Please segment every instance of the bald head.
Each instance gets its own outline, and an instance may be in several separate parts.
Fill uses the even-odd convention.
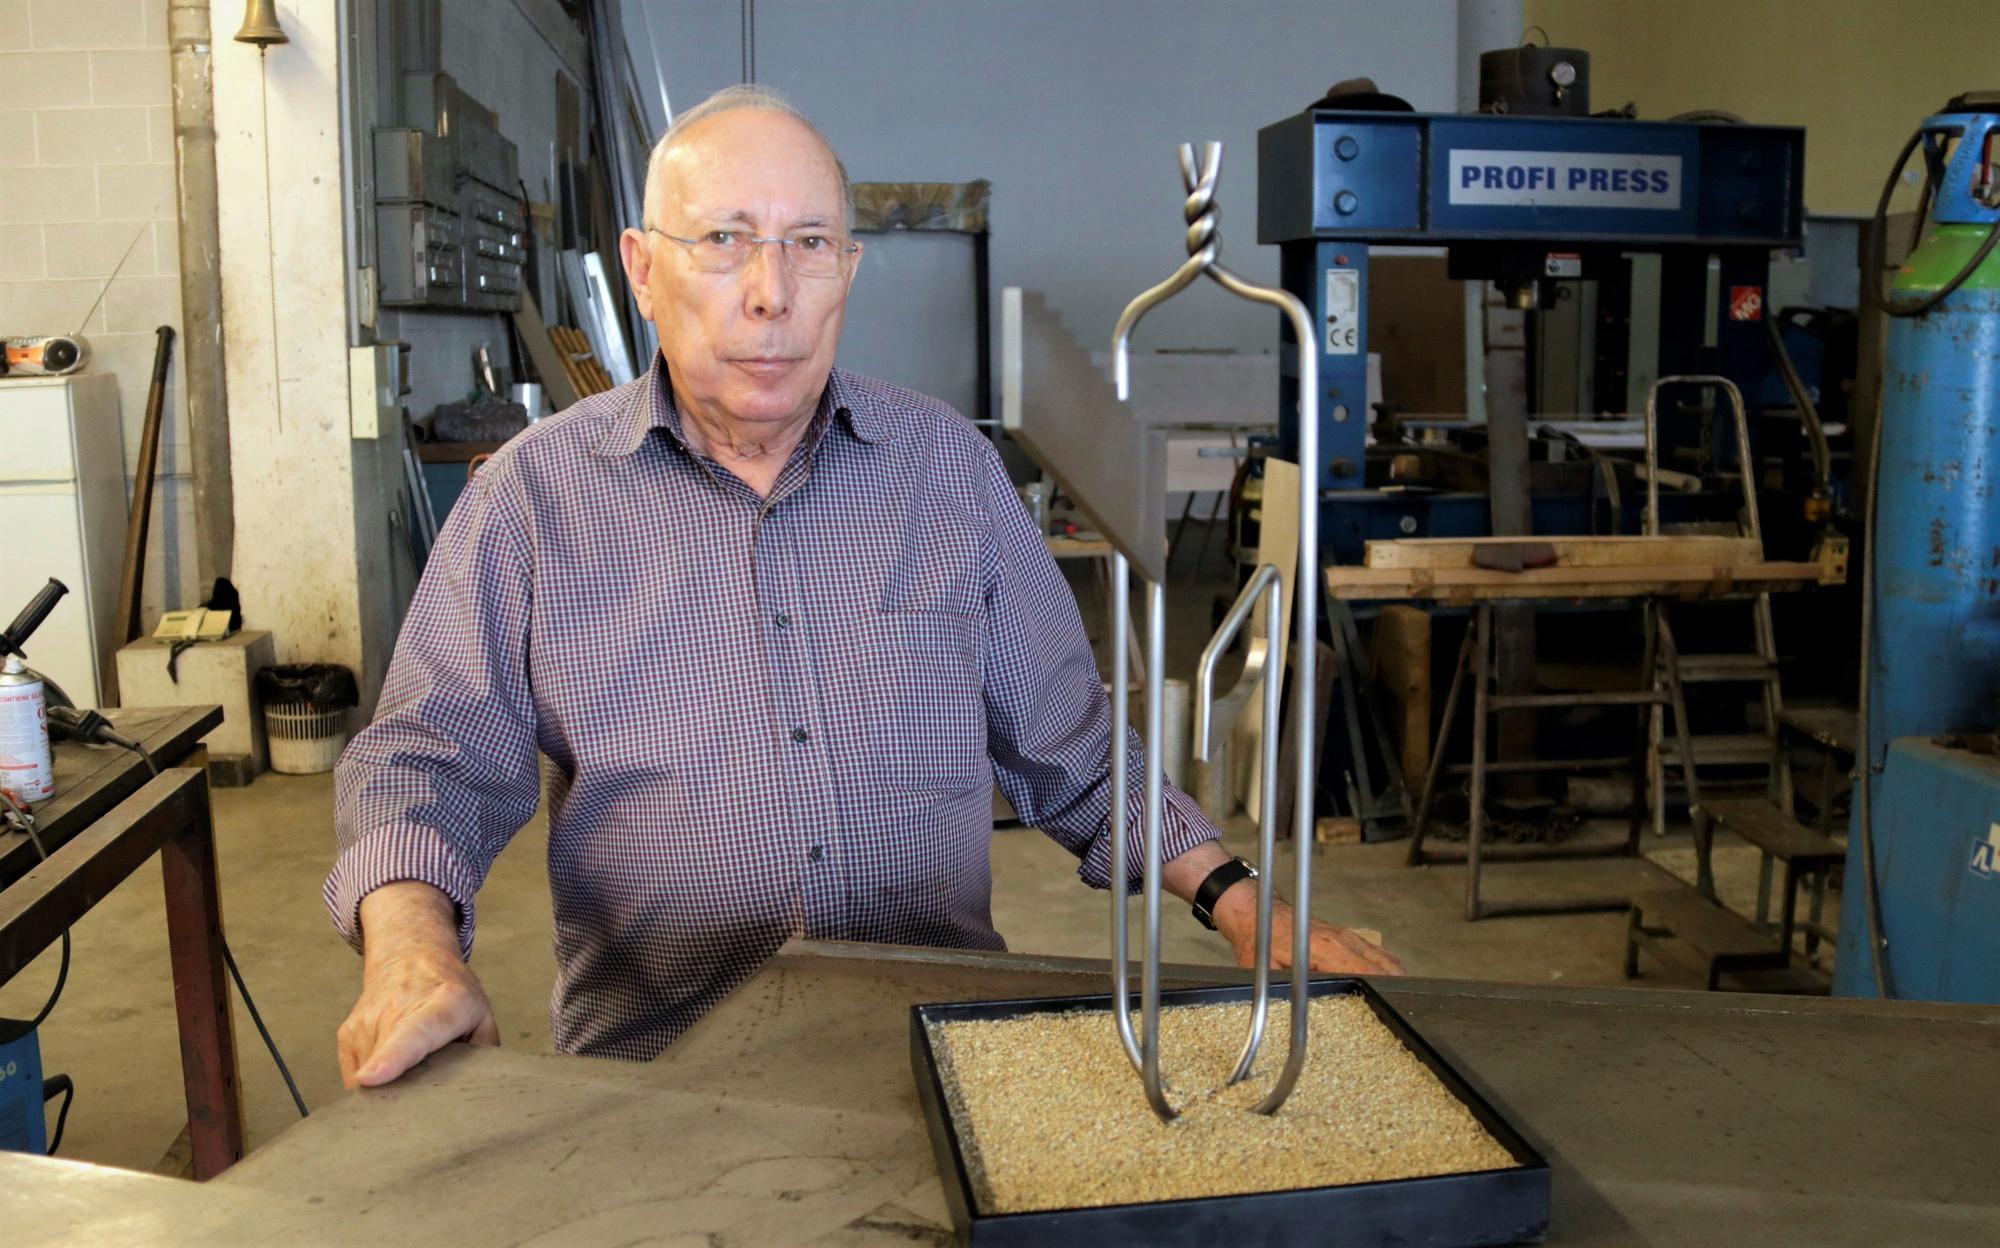
[[[710,120],[726,114],[748,110],[777,115],[808,134],[824,154],[837,183],[847,226],[853,227],[854,208],[846,168],[821,130],[785,99],[769,88],[748,84],[726,87],[676,117],[651,151],[644,190],[643,226],[657,229],[666,210],[667,198],[675,193],[676,173],[674,153]]]

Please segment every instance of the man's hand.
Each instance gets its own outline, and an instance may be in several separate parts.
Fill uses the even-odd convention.
[[[1404,970],[1398,958],[1348,929],[1316,920],[1311,920],[1309,970],[1320,973],[1401,975]],[[1240,966],[1251,967],[1255,962],[1257,882],[1243,879],[1222,893],[1211,909],[1216,928],[1229,940]],[[1216,840],[1201,843],[1164,864],[1162,886],[1185,901],[1192,901],[1211,870],[1229,860],[1229,855]],[[1281,970],[1291,966],[1293,909],[1283,901],[1274,901],[1272,931],[1272,965]]]
[[[1393,954],[1346,928],[1315,919],[1310,920],[1309,970],[1322,973],[1386,975],[1403,975],[1403,966]],[[1256,921],[1256,882],[1244,879],[1223,893],[1212,910],[1217,929],[1229,940],[1239,965],[1247,968],[1255,965]],[[1291,968],[1294,912],[1287,903],[1275,900],[1272,918],[1271,958],[1274,969]]]
[[[417,882],[398,882],[378,888],[363,899],[360,910],[364,939],[364,981],[360,998],[336,1034],[343,1083],[349,1088],[380,1085],[394,1080],[430,1054],[459,1039],[497,1047],[500,1038],[491,1006],[475,974],[460,958],[452,902],[439,889]]]

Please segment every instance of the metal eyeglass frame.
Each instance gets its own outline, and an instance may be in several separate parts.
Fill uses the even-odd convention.
[[[860,251],[860,246],[850,237],[836,253],[836,267],[832,273],[806,273],[799,269],[793,257],[793,249],[799,241],[780,236],[765,236],[747,235],[749,247],[744,260],[734,268],[720,269],[703,268],[705,272],[728,274],[740,272],[746,269],[765,243],[779,244],[788,271],[798,277],[810,279],[824,279],[838,276],[843,265]],[[704,241],[700,238],[689,239],[674,235],[657,227],[645,226],[644,231],[676,242],[691,252]],[[838,236],[824,235],[830,240]]]
[[[1299,559],[1296,589],[1295,732],[1298,770],[1294,827],[1295,863],[1290,1045],[1285,1067],[1255,1112],[1273,1114],[1290,1096],[1305,1062],[1308,1030],[1311,863],[1313,724],[1317,619],[1318,378],[1312,319],[1301,301],[1285,290],[1248,283],[1217,263],[1220,244],[1215,192],[1223,146],[1209,141],[1197,166],[1193,144],[1181,144],[1179,156],[1184,184],[1188,258],[1170,277],[1133,299],[1117,322],[1112,341],[1117,398],[1129,399],[1129,339],[1140,318],[1205,275],[1240,298],[1275,306],[1289,319],[1299,344]],[[1163,1091],[1159,1061],[1161,876],[1163,799],[1164,586],[1147,584],[1147,739],[1143,783],[1143,917],[1145,927],[1141,995],[1141,1035],[1135,1038],[1129,1007],[1127,841],[1130,608],[1128,557],[1114,551],[1112,572],[1113,666],[1111,785],[1112,970],[1114,1014],[1122,1047],[1141,1077],[1148,1101],[1163,1122],[1179,1116]],[[1271,867],[1275,844],[1278,671],[1265,671],[1264,787],[1256,945],[1258,962],[1251,1027],[1230,1083],[1248,1075],[1262,1039],[1269,999],[1269,958],[1274,901]],[[1264,565],[1232,609],[1228,637],[1240,626],[1257,594],[1270,594],[1269,636],[1277,637],[1281,585],[1276,567]],[[1196,731],[1200,757],[1207,753],[1208,686],[1216,656],[1205,653]],[[1210,648],[1228,643],[1223,635]]]

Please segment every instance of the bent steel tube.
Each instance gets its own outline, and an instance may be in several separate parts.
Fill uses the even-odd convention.
[[[1198,661],[1194,697],[1192,736],[1194,759],[1203,762],[1211,761],[1211,749],[1214,673],[1222,654],[1229,649],[1260,598],[1265,595],[1269,585],[1281,575],[1275,565],[1263,564],[1245,584],[1204,649]],[[1260,665],[1254,674],[1246,671],[1245,680],[1262,679],[1263,669]]]
[[[1277,817],[1277,751],[1282,699],[1282,684],[1271,668],[1282,644],[1282,576],[1277,566],[1264,564],[1253,574],[1203,652],[1198,667],[1194,722],[1195,758],[1206,763],[1210,759],[1213,672],[1220,656],[1233,642],[1258,599],[1265,599],[1266,661],[1257,678],[1264,680],[1260,753],[1259,869],[1253,1005],[1249,1031],[1229,1082],[1235,1084],[1249,1075],[1262,1041],[1268,1017],[1270,978],[1271,917],[1274,901],[1275,832]]]
[[[1119,400],[1129,400],[1129,344],[1133,330],[1146,313],[1205,275],[1236,296],[1277,307],[1289,320],[1299,345],[1300,540],[1296,600],[1297,649],[1294,730],[1299,753],[1294,832],[1296,862],[1291,995],[1291,1041],[1285,1067],[1256,1112],[1274,1113],[1289,1096],[1305,1063],[1308,1028],[1311,872],[1313,724],[1317,620],[1318,387],[1314,329],[1303,303],[1287,291],[1246,282],[1218,264],[1220,242],[1215,192],[1221,161],[1221,143],[1209,142],[1198,164],[1193,144],[1182,144],[1179,155],[1185,189],[1188,259],[1165,280],[1136,297],[1121,314],[1113,333],[1114,378]],[[1163,798],[1161,769],[1164,638],[1164,587],[1149,583],[1143,887],[1146,924],[1138,1064],[1149,1102],[1163,1121],[1175,1116],[1161,1085],[1159,1058],[1160,907]],[[1123,833],[1128,819],[1121,804],[1113,813],[1115,914],[1113,980],[1120,1016],[1120,1035],[1131,1057],[1128,985]],[[1263,1009],[1267,1008],[1270,931],[1275,901],[1271,873],[1266,869],[1258,892],[1258,1011],[1232,1083],[1247,1074],[1261,1039]],[[1267,671],[1264,813],[1261,842],[1267,865],[1275,852],[1276,672]],[[1129,607],[1114,589],[1114,608],[1118,709],[1113,733],[1124,723],[1124,651],[1130,640]],[[1124,798],[1123,738],[1113,745],[1114,803]],[[1275,639],[1281,611],[1273,610],[1266,624]]]
[[[1129,970],[1128,761],[1126,743],[1129,732],[1129,688],[1130,576],[1129,561],[1123,553],[1113,553],[1111,583],[1114,642],[1112,706],[1111,775],[1111,832],[1110,868],[1112,919],[1112,964],[1114,1009],[1120,1041],[1135,1071],[1143,1071],[1143,1059],[1131,1020]]]
[[[1147,1098],[1162,1121],[1170,1121],[1179,1114],[1166,1099],[1160,1066],[1161,887],[1163,843],[1163,750],[1165,595],[1163,584],[1149,582],[1147,618],[1147,730],[1144,760],[1144,893],[1143,916],[1145,939],[1142,972],[1142,1079]]]

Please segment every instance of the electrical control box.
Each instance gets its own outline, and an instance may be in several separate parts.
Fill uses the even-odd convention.
[[[372,143],[381,306],[509,312],[519,307],[526,253],[526,230],[517,147],[498,132],[498,116],[465,93],[446,73],[411,75],[404,85],[409,126],[376,129]]]

